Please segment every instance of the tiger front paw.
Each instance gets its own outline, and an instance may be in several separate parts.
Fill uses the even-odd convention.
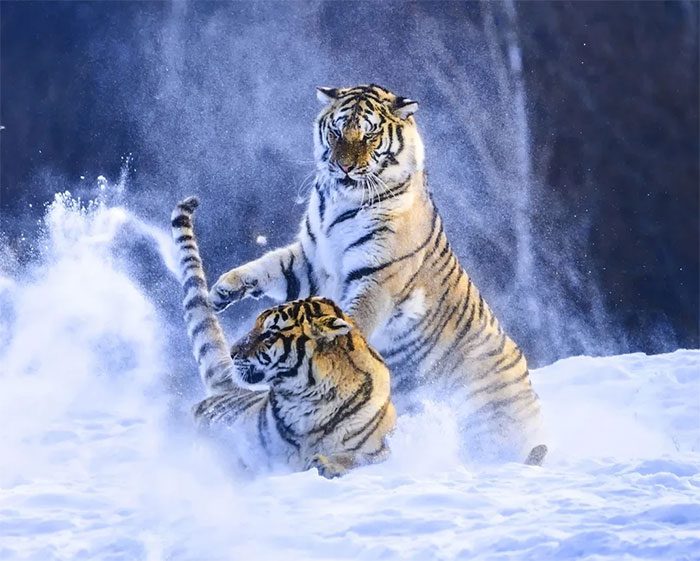
[[[214,311],[219,312],[223,311],[226,307],[247,297],[252,297],[256,298],[261,296],[264,292],[258,287],[259,283],[257,279],[247,277],[234,270],[221,276],[213,286],[210,291],[209,298]]]
[[[308,469],[316,468],[319,474],[320,475],[326,478],[331,479],[343,476],[348,472],[347,468],[341,464],[332,460],[326,456],[320,454],[316,454],[311,459],[308,465]]]

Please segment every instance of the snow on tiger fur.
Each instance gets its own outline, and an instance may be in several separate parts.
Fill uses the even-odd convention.
[[[530,383],[527,361],[521,349],[507,334],[452,251],[425,179],[424,146],[414,119],[417,102],[396,95],[377,85],[344,88],[318,88],[318,96],[324,105],[314,124],[316,177],[296,241],[221,275],[209,294],[217,312],[242,298],[266,296],[281,302],[317,294],[332,298],[355,322],[388,363],[392,376],[392,393],[399,412],[410,410],[423,396],[450,402],[461,420],[466,452],[473,458],[488,460],[523,460],[540,464],[547,448],[539,444],[540,402]]]

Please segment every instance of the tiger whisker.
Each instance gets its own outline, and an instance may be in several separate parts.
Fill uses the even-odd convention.
[[[298,205],[305,201],[310,191],[314,181],[317,171],[313,170],[304,177],[300,183],[297,189],[296,197],[295,201]]]

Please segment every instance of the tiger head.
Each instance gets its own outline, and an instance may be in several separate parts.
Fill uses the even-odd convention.
[[[235,369],[243,381],[250,384],[266,383],[274,387],[284,387],[288,390],[300,389],[316,383],[311,370],[311,359],[321,349],[327,349],[338,343],[339,337],[349,334],[354,327],[351,321],[336,304],[325,298],[314,297],[303,300],[297,300],[263,311],[258,317],[252,330],[230,349]]]
[[[374,190],[379,193],[405,181],[412,174],[423,169],[424,159],[424,149],[413,115],[419,106],[416,101],[398,96],[377,85],[364,85],[350,88],[318,88],[317,97],[325,105],[315,121],[315,158],[317,169],[341,188],[350,191]]]

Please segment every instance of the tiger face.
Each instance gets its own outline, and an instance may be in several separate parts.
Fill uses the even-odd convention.
[[[252,330],[231,348],[231,355],[235,368],[244,382],[251,384],[265,383],[274,386],[283,386],[287,389],[302,388],[316,383],[310,371],[310,361],[319,347],[333,344],[337,338],[350,332],[353,326],[337,305],[325,298],[314,297],[303,300],[297,300],[263,311],[258,317]]]
[[[326,105],[315,121],[315,158],[318,171],[327,177],[333,179],[335,184],[348,191],[374,190],[380,193],[398,183],[402,182],[414,173],[423,169],[424,150],[413,116],[418,106],[417,102],[396,95],[377,85],[347,88],[318,88],[317,97]]]

